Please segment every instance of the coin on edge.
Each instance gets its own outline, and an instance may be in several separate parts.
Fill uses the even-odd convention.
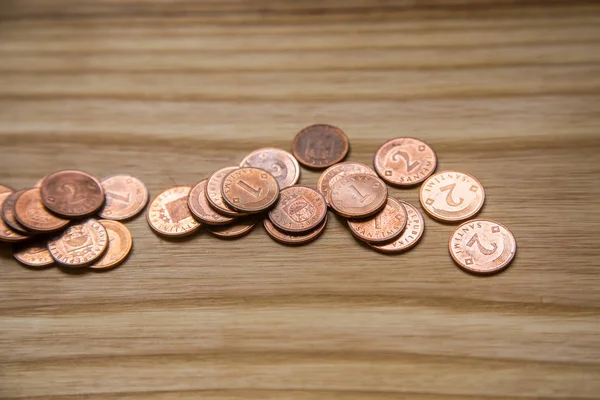
[[[479,212],[483,206],[485,198],[485,193],[482,185],[477,179],[470,175],[464,173],[453,171],[445,171],[433,175],[425,181],[421,187],[420,194],[420,201],[425,211],[433,218],[445,222],[456,222],[471,218]]]
[[[366,165],[358,162],[343,162],[334,165],[325,170],[318,179],[317,185],[317,189],[325,198],[329,206],[331,201],[330,197],[332,185],[344,176],[357,173],[364,173],[376,176],[375,171]]]
[[[340,215],[347,218],[365,218],[377,213],[384,207],[387,201],[388,193],[387,187],[381,179],[375,176],[366,174],[353,174],[342,177],[332,188],[331,193],[331,207]]]
[[[253,167],[262,169],[267,171],[277,180],[280,189],[296,184],[300,175],[300,168],[298,162],[294,156],[288,152],[284,150],[276,148],[261,148],[252,152],[242,160],[239,167]]]
[[[398,253],[406,251],[414,247],[421,239],[423,235],[425,227],[424,223],[424,219],[420,211],[415,207],[409,203],[401,200],[397,200],[405,207],[407,214],[407,223],[406,227],[400,236],[390,243],[380,245],[368,244],[374,249],[386,253]]]
[[[303,165],[309,168],[319,169],[328,167],[342,161],[348,153],[349,149],[349,140],[345,133],[339,128],[325,124],[316,124],[305,128],[298,133],[295,137],[292,144],[292,152],[296,159]]]
[[[178,186],[169,189],[163,192],[156,197],[150,205],[147,212],[147,220],[149,225],[157,234],[167,237],[179,237],[191,234],[200,228],[201,224],[194,219],[188,207],[188,197],[191,190],[190,186]]]
[[[54,261],[47,247],[46,241],[38,240],[33,242],[28,242],[14,245],[13,250],[13,255],[16,260],[29,267],[38,268],[47,267],[53,265]]]
[[[2,217],[7,225],[15,231],[23,235],[27,236],[31,234],[20,224],[16,218],[15,213],[15,207],[17,199],[27,190],[23,189],[13,193],[7,198],[2,207],[1,210]]]
[[[264,170],[251,167],[243,167],[235,170],[226,175],[222,182],[221,193],[224,201],[231,207],[240,212],[249,213],[257,213],[269,209],[277,200],[279,196],[279,188],[277,180],[270,174]]]
[[[128,228],[120,222],[112,220],[100,220],[99,223],[103,225],[107,232],[108,238],[108,246],[106,251],[99,260],[89,266],[91,269],[108,269],[116,267],[124,261],[128,256],[131,250],[133,242],[131,234]]]
[[[457,227],[450,237],[449,244],[449,248],[450,254],[454,260],[460,267],[469,272],[477,274],[492,274],[500,271],[508,266],[512,261],[516,253],[516,241],[510,230],[500,223],[491,220],[481,219],[474,219],[466,222]]]
[[[209,205],[206,194],[206,188],[207,180],[203,180],[193,187],[189,194],[188,203],[188,207],[195,218],[200,222],[209,225],[225,225],[234,221],[234,218],[225,216],[218,213]]]
[[[26,240],[30,238],[29,236],[22,235],[16,232],[7,225],[1,217],[0,219],[0,242],[18,242]],[[0,208],[10,195],[11,195],[12,191],[7,191],[9,192],[0,193]]]
[[[243,217],[245,214],[236,211],[228,205],[225,202],[222,195],[222,183],[226,175],[235,170],[239,169],[239,167],[225,167],[212,173],[207,180],[206,194],[208,202],[217,212],[230,217]]]
[[[207,230],[211,233],[219,238],[224,239],[233,239],[238,238],[247,234],[251,232],[254,227],[256,223],[254,220],[248,219],[241,219],[227,225],[213,226],[207,226]]]
[[[327,215],[321,224],[312,230],[305,233],[293,235],[287,233],[275,227],[269,218],[265,218],[263,222],[266,232],[273,240],[286,245],[303,245],[313,241],[323,233],[327,224]]]
[[[97,178],[84,172],[75,170],[62,170],[54,173],[46,177],[43,181],[41,188],[41,198],[43,203],[49,210],[62,217],[67,218],[78,218],[88,216],[94,214],[103,206],[105,199],[105,195],[102,186]]]
[[[349,219],[348,223],[351,233],[357,238],[368,243],[378,244],[390,242],[401,235],[406,226],[407,218],[407,214],[403,205],[395,198],[389,196],[385,206],[381,211],[366,219]]]
[[[66,230],[50,239],[47,246],[50,253],[56,262],[64,266],[76,268],[86,266],[94,262],[102,256],[108,247],[108,237],[107,232],[103,225],[98,221],[92,218],[88,219],[69,226]]]
[[[383,180],[392,185],[401,186],[412,186],[422,182],[430,176],[435,171],[437,164],[437,157],[433,149],[425,143],[415,138],[398,138],[387,141],[376,152],[374,156],[373,164],[377,173]]]
[[[15,215],[18,222],[27,229],[33,232],[40,233],[51,233],[62,229],[69,224],[69,220],[57,216],[48,211],[42,202],[39,188],[33,188],[27,190],[19,196],[15,204]]]
[[[98,216],[105,219],[116,220],[126,220],[132,218],[140,213],[145,207],[148,201],[148,191],[145,185],[138,179],[129,175],[115,175],[104,178],[101,182],[106,197],[105,204],[99,212]]]
[[[271,222],[279,229],[291,234],[303,233],[311,230],[317,227],[325,219],[327,211],[327,205],[324,196],[314,189],[306,186],[296,185],[281,190],[279,199],[274,208],[270,210],[268,216]]]

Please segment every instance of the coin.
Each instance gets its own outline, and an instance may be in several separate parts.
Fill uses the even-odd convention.
[[[191,190],[190,186],[177,186],[169,189],[158,195],[150,205],[147,212],[147,220],[149,225],[154,231],[160,235],[168,237],[179,237],[189,235],[197,230],[202,226],[192,216],[188,207],[188,197]]]
[[[514,258],[516,251],[516,241],[510,230],[500,223],[491,220],[481,219],[476,219],[465,222],[456,228],[452,234],[449,241],[449,248],[450,254],[456,263],[462,268],[469,272],[480,274],[490,274],[498,272],[508,266]]]
[[[109,269],[115,267],[120,264],[126,259],[130,252],[133,244],[131,234],[128,228],[120,222],[112,220],[100,220],[99,223],[103,225],[106,230],[108,237],[108,246],[106,251],[99,260],[92,264],[89,268],[96,269]]]
[[[336,127],[325,124],[317,124],[305,128],[298,133],[295,137],[292,144],[292,153],[299,162],[306,167],[319,169],[328,167],[341,161],[345,158],[349,150],[349,140],[343,131]]]
[[[378,245],[374,244],[369,244],[373,249],[386,253],[398,253],[409,250],[417,244],[421,239],[425,228],[423,216],[418,209],[409,203],[401,200],[398,201],[406,208],[407,216],[407,223],[406,227],[400,236],[390,243]]]
[[[10,228],[19,233],[26,236],[31,235],[17,220],[15,214],[15,205],[17,200],[20,196],[26,190],[20,190],[13,193],[7,198],[2,207],[2,217],[4,221]]]
[[[222,196],[225,203],[239,212],[252,213],[260,212],[269,209],[277,200],[279,196],[279,188],[277,180],[265,170],[249,167],[244,167],[232,171],[226,175],[222,182],[221,191]]]
[[[25,191],[20,195],[15,204],[15,216],[18,222],[29,231],[40,233],[49,233],[58,231],[68,225],[70,221],[67,219],[61,218],[49,212],[42,203],[41,196],[39,188],[33,188]]]
[[[344,176],[356,173],[361,173],[370,174],[376,177],[376,173],[371,168],[364,164],[356,162],[343,162],[334,165],[325,170],[321,175],[317,183],[317,189],[325,198],[329,206],[331,201],[330,196],[332,184],[336,182]]]
[[[206,195],[209,203],[217,212],[230,217],[240,217],[246,214],[236,211],[226,204],[222,196],[222,183],[226,175],[235,170],[239,167],[226,167],[213,172],[207,180]]]
[[[214,235],[220,238],[225,239],[231,239],[238,238],[247,234],[252,231],[255,225],[255,221],[250,219],[241,219],[227,225],[215,226],[207,226],[207,230]]]
[[[99,217],[112,220],[124,220],[132,218],[142,211],[148,202],[148,191],[145,185],[138,179],[129,175],[115,175],[103,179],[101,183],[106,197],[105,204],[98,214]]]
[[[0,242],[16,242],[23,241],[29,239],[29,236],[22,235],[16,232],[7,225],[1,217],[0,219]],[[0,207],[2,207],[4,203],[11,194],[12,190],[0,194]]]
[[[105,199],[104,191],[98,179],[82,171],[70,170],[64,170],[52,174],[45,178],[41,187],[41,196],[43,204],[51,211],[62,217],[69,218],[78,218],[91,215],[95,213],[101,208],[104,203]]]
[[[42,184],[43,184],[44,180],[46,177],[42,177],[44,178],[39,179],[34,186],[34,187],[38,188],[41,188]]]
[[[55,263],[48,249],[46,241],[38,240],[33,242],[28,242],[16,245],[14,245],[13,251],[13,255],[15,259],[26,266],[38,268],[50,266]]]
[[[66,230],[52,238],[48,242],[48,250],[56,262],[62,265],[70,267],[81,267],[86,266],[94,262],[101,257],[107,248],[108,244],[108,237],[106,228],[95,219],[90,218],[69,226]]]
[[[216,212],[209,204],[206,195],[206,188],[207,180],[203,180],[196,185],[190,192],[188,200],[188,207],[195,218],[202,223],[209,225],[223,225],[228,224],[234,221],[234,218],[224,216]]]
[[[424,181],[435,171],[437,164],[437,156],[431,147],[418,139],[406,137],[393,139],[385,143],[376,151],[373,162],[376,172],[383,180],[392,185],[401,186],[412,186]]]
[[[331,189],[331,207],[340,215],[347,218],[365,218],[378,212],[386,205],[388,192],[387,187],[383,181],[375,176],[367,174],[353,174],[342,177]]]
[[[470,175],[454,171],[445,171],[433,175],[423,183],[420,193],[420,201],[425,211],[433,218],[445,222],[455,222],[464,220],[470,218],[478,213],[481,209],[484,203],[485,197],[485,193],[481,184],[477,179]]]
[[[12,193],[14,191],[11,188],[0,184],[0,194],[8,192],[8,193]]]
[[[288,245],[301,245],[309,243],[319,237],[324,231],[327,224],[327,215],[321,224],[312,230],[305,233],[293,235],[287,233],[276,228],[271,221],[266,217],[263,222],[266,231],[269,236],[276,241]]]
[[[273,209],[269,212],[268,216],[271,222],[279,229],[291,234],[307,232],[317,227],[326,218],[327,206],[324,196],[314,189],[306,186],[296,185],[281,190],[279,200]]]
[[[286,151],[276,148],[262,148],[254,151],[244,158],[239,167],[253,167],[262,169],[267,171],[277,180],[280,189],[293,185],[298,181],[300,174],[300,168],[298,162],[294,156]]]
[[[353,235],[359,239],[365,242],[377,244],[386,243],[391,241],[401,235],[406,226],[407,218],[407,214],[403,205],[395,198],[388,196],[385,207],[378,213],[366,219],[352,219],[348,220],[349,227]]]

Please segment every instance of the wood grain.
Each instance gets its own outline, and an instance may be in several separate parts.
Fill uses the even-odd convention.
[[[356,242],[340,220],[332,217],[323,237],[306,247],[288,248],[271,241],[261,227],[240,241],[221,241],[203,232],[184,242],[167,242],[153,235],[142,216],[128,224],[134,237],[134,251],[126,265],[107,273],[76,273],[55,269],[32,271],[13,262],[9,247],[0,247],[0,398],[172,399],[583,399],[600,398],[600,218],[598,178],[600,171],[600,6],[594,1],[441,0],[372,2],[364,0],[314,1],[121,1],[13,0],[0,3],[0,183],[18,188],[32,186],[40,177],[63,168],[79,168],[101,177],[125,171],[143,179],[153,195],[174,184],[194,184],[219,167],[237,164],[249,151],[269,145],[289,149],[294,133],[313,122],[328,122],[345,129],[352,143],[350,159],[370,164],[375,149],[387,139],[404,135],[419,137],[436,148],[441,169],[456,169],[474,174],[486,188],[487,202],[480,216],[499,220],[512,229],[518,241],[517,259],[505,273],[485,279],[463,274],[451,261],[446,246],[452,227],[427,219],[424,240],[413,250],[397,257],[377,254]],[[391,190],[394,195],[418,205],[418,190]],[[302,170],[301,183],[314,185],[319,174]]]

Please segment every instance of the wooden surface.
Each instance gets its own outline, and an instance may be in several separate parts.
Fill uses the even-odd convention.
[[[134,251],[126,265],[107,273],[72,273],[55,268],[37,272],[17,265],[6,246],[0,250],[0,398],[171,399],[471,399],[546,398],[583,399],[600,398],[600,186],[600,5],[593,1],[430,0],[426,1],[213,1],[5,0],[0,3],[0,182],[17,188],[32,186],[40,177],[61,168],[78,168],[100,176],[126,171],[144,180],[153,195],[174,184],[193,184],[219,167],[236,164],[251,150],[269,145],[289,149],[294,134],[306,125],[321,121],[341,126],[351,139],[351,160],[369,163],[379,144],[401,135],[417,136],[436,148],[441,169],[457,169],[477,176],[488,192],[482,217],[498,219],[512,229],[518,241],[517,259],[505,273],[485,279],[461,273],[448,256],[447,243],[452,227],[427,219],[424,239],[413,251],[397,256],[380,255],[358,244],[339,220],[332,217],[324,237],[304,248],[287,248],[270,240],[261,227],[239,241],[226,242],[202,233],[184,242],[167,242],[153,235],[142,216],[128,224],[134,236]],[[418,205],[418,189],[392,190],[392,194]],[[301,183],[315,185],[318,174],[302,170]]]

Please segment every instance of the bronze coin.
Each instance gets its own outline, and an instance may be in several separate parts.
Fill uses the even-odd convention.
[[[449,246],[450,255],[459,266],[469,272],[477,274],[490,274],[498,272],[507,267],[513,261],[516,251],[516,241],[513,235],[509,229],[500,223],[491,220],[481,219],[476,219],[465,222],[456,228],[450,237]]]
[[[99,260],[92,264],[89,268],[96,269],[108,269],[116,267],[124,261],[130,253],[133,243],[131,234],[128,228],[120,222],[112,220],[100,220],[99,222],[103,225],[107,232],[108,238],[108,246],[106,251]]]
[[[238,167],[226,167],[213,172],[207,180],[206,194],[209,204],[219,213],[231,217],[240,217],[245,215],[244,213],[238,212],[229,206],[224,200],[222,194],[222,183],[225,177],[231,172],[238,169]]]
[[[435,171],[437,164],[437,156],[431,147],[425,143],[415,138],[396,138],[385,143],[379,148],[375,154],[373,163],[377,173],[383,180],[392,185],[401,186],[412,186],[424,181]]]
[[[356,162],[343,162],[334,165],[325,170],[321,175],[317,183],[317,189],[325,198],[329,206],[331,201],[330,194],[332,185],[344,176],[357,173],[364,173],[376,176],[376,173],[371,168],[364,164]]]
[[[101,183],[106,197],[105,204],[98,214],[99,217],[112,220],[126,220],[134,217],[144,209],[148,201],[148,191],[145,185],[138,179],[129,175],[115,175],[103,179]]]
[[[49,266],[54,264],[54,260],[48,250],[46,241],[36,240],[38,241],[22,243],[14,246],[13,253],[14,258],[21,263],[29,267],[40,268]]]
[[[106,229],[95,219],[89,218],[89,219],[70,225],[66,230],[52,238],[48,242],[48,250],[56,262],[67,267],[81,267],[86,266],[94,262],[102,256],[108,247],[108,237]]]
[[[7,225],[1,217],[0,219],[0,242],[18,242],[23,241],[29,239],[29,236],[22,235],[16,232]],[[7,198],[12,194],[12,190],[0,194],[0,208],[2,207]]]
[[[44,178],[39,179],[34,186],[36,188],[41,188],[42,184],[43,184],[44,180],[46,177],[42,177]]]
[[[262,148],[252,152],[242,160],[240,167],[250,167],[259,168],[267,171],[277,180],[280,189],[296,184],[300,175],[300,168],[298,162],[294,156],[288,152],[277,148]]]
[[[7,225],[15,231],[21,234],[27,236],[31,234],[17,221],[15,214],[15,207],[17,199],[27,190],[20,190],[13,193],[7,198],[2,207],[1,211],[2,217]]]
[[[266,231],[269,236],[276,241],[288,245],[303,245],[313,241],[323,233],[327,224],[327,218],[326,216],[321,224],[309,232],[300,234],[292,235],[280,230],[273,225],[271,221],[266,217],[263,222]]]
[[[349,150],[349,140],[343,131],[336,127],[325,124],[317,124],[305,128],[298,133],[295,137],[292,144],[292,153],[299,162],[306,167],[318,169],[325,168],[340,162],[345,158]]]
[[[423,183],[420,193],[420,201],[425,211],[433,218],[445,222],[456,222],[471,218],[479,212],[483,206],[485,198],[485,193],[481,184],[477,179],[470,175],[454,171],[443,171],[432,176]]]
[[[233,239],[238,238],[247,234],[251,232],[255,225],[255,221],[250,219],[241,219],[227,225],[215,226],[207,226],[207,230],[214,235],[222,239]]]
[[[11,193],[14,191],[11,188],[0,184],[0,194],[5,193]]]
[[[41,196],[39,188],[33,188],[25,191],[20,195],[15,204],[15,215],[18,222],[29,231],[40,233],[48,233],[55,232],[62,229],[71,222],[67,219],[61,218],[49,212],[42,203]]]
[[[268,216],[271,222],[279,229],[291,234],[307,232],[315,228],[320,225],[326,216],[327,210],[327,205],[323,195],[314,189],[306,186],[296,185],[281,190],[279,199],[274,208],[269,212]]]
[[[104,191],[98,179],[93,176],[81,171],[71,170],[65,170],[51,174],[45,178],[41,187],[41,196],[43,204],[51,211],[60,216],[66,218],[78,218],[88,216],[94,214],[103,206],[105,199]]]
[[[378,245],[370,244],[370,246],[376,250],[386,253],[399,253],[413,248],[421,239],[425,228],[423,216],[417,208],[407,202],[399,200],[406,210],[407,214],[407,224],[405,229],[400,236],[390,243]]]
[[[378,212],[386,205],[388,192],[387,187],[383,181],[375,176],[367,174],[353,174],[342,177],[331,189],[331,207],[340,215],[347,218],[365,218]]]
[[[188,207],[195,218],[200,222],[209,225],[223,225],[228,224],[234,221],[234,218],[224,216],[218,213],[209,205],[206,194],[206,188],[207,180],[203,180],[196,185],[191,191],[188,200]]]
[[[251,213],[257,213],[269,209],[277,200],[279,196],[279,188],[277,180],[265,170],[249,167],[244,167],[232,171],[226,175],[222,182],[222,188],[221,193],[224,201],[231,207],[240,212]]]
[[[191,234],[200,228],[201,224],[196,221],[192,216],[188,207],[188,197],[191,190],[190,186],[177,186],[169,189],[158,195],[150,205],[147,212],[147,220],[150,227],[158,234],[167,237],[179,237]]]
[[[390,242],[402,234],[406,226],[407,218],[407,214],[403,205],[395,198],[389,196],[385,206],[381,211],[366,219],[352,219],[348,220],[348,224],[351,231],[354,236],[363,241],[369,243],[378,244]]]

